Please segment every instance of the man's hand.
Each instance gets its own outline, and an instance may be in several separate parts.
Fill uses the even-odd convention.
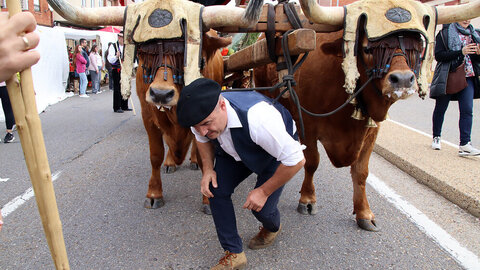
[[[36,22],[34,16],[28,12],[22,12],[8,18],[8,12],[0,12],[0,24],[2,28],[0,32],[0,82],[9,79],[12,75],[29,67],[38,62],[40,58],[39,52],[30,50],[37,46],[39,42],[39,37],[37,33],[33,32],[36,27]]]
[[[250,191],[248,195],[245,203],[242,208],[244,208],[258,212],[260,212],[263,207],[268,199],[268,195],[260,188],[257,188],[251,191]]]
[[[208,198],[210,198],[214,197],[209,188],[210,183],[212,183],[213,187],[216,188],[218,187],[217,182],[216,172],[213,170],[209,170],[204,172],[202,177],[201,184],[201,193]]]

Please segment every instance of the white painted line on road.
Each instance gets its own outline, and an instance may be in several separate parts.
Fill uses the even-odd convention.
[[[405,200],[376,176],[370,173],[367,179],[367,181],[377,192],[383,196],[398,209],[402,212],[422,231],[430,237],[449,253],[451,254],[454,259],[466,269],[480,269],[480,260],[474,253],[465,248],[455,239],[438,225],[430,219],[417,208]]]
[[[6,217],[13,212],[19,207],[25,203],[34,196],[33,188],[28,188],[23,194],[18,196],[6,204],[1,210],[2,214],[4,218]],[[56,180],[60,175],[61,171],[57,172],[52,175],[52,182]]]
[[[389,121],[401,126],[405,128],[418,133],[427,137],[432,138],[432,135],[419,130],[415,129],[411,127],[396,121],[389,119],[386,120]],[[442,138],[441,142],[453,147],[457,148],[459,146],[457,145],[452,143],[444,140]]]
[[[7,182],[9,179],[10,178],[0,178],[0,182]]]

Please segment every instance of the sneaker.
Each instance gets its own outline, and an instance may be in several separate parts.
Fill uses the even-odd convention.
[[[243,269],[245,268],[247,263],[247,259],[245,254],[244,252],[238,253],[231,253],[227,250],[225,253],[224,257],[223,257],[219,260],[218,264],[212,267],[211,270],[236,269]]]
[[[113,112],[118,113],[123,113],[125,112],[121,109],[117,109],[119,110],[116,110]]]
[[[436,137],[434,137],[431,145],[432,149],[437,150],[441,150],[441,141],[440,143],[441,138],[438,136]]]
[[[15,138],[13,134],[14,133],[11,133],[7,132],[4,138],[4,143],[9,143],[14,141],[15,139]]]
[[[473,156],[480,155],[480,150],[479,150],[475,148],[471,145],[471,142],[468,142],[468,143],[462,146],[459,146],[459,156]]]
[[[265,227],[260,227],[260,232],[254,237],[250,240],[248,247],[253,250],[265,248],[271,245],[274,241],[281,229],[281,224],[277,232],[271,232],[264,228]]]
[[[86,94],[82,94],[84,95],[80,95],[78,96],[84,98],[88,98],[90,97]]]

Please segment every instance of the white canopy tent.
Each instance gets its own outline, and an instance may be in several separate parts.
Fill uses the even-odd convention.
[[[36,65],[32,66],[32,72],[38,112],[44,111],[47,106],[51,105],[63,100],[72,94],[67,95],[65,91],[67,81],[69,73],[69,63],[67,50],[66,39],[71,39],[78,40],[82,38],[89,40],[98,39],[102,45],[102,50],[105,54],[109,42],[116,42],[117,38],[117,34],[100,31],[95,31],[81,30],[63,27],[55,27],[53,28],[41,26],[37,26],[36,32],[40,37],[40,42],[35,50],[39,51],[41,56],[40,60]],[[0,111],[0,122],[5,122],[3,107]],[[4,125],[0,125],[0,134],[2,134],[4,129]]]

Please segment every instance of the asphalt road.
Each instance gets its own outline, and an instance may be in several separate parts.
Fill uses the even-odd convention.
[[[173,174],[162,174],[166,205],[158,210],[143,209],[150,171],[148,140],[141,118],[137,96],[133,97],[137,115],[130,112],[119,114],[112,112],[112,92],[107,91],[85,100],[76,96],[49,107],[40,116],[52,173],[55,177],[54,185],[71,269],[209,269],[222,255],[211,217],[200,212],[201,198],[199,190],[200,171],[189,170],[188,161]],[[305,216],[296,212],[303,172],[294,177],[286,186],[279,205],[282,214],[283,230],[274,245],[267,249],[255,251],[246,248],[248,240],[256,234],[259,224],[250,212],[237,207],[236,211],[239,231],[243,239],[250,269],[461,269],[467,266],[454,253],[441,246],[428,229],[418,225],[410,215],[403,213],[391,199],[368,185],[367,190],[369,201],[382,231],[375,233],[362,231],[356,226],[352,210],[352,189],[349,168],[336,169],[331,166],[325,154],[321,151],[321,163],[315,177],[319,213],[314,216]],[[0,269],[55,269],[46,241],[34,198],[22,202],[16,197],[28,192],[31,186],[18,137],[16,142],[0,145],[0,205],[3,209],[13,201],[19,202],[18,207],[6,215],[4,228],[0,233]],[[396,192],[400,197],[412,204],[470,252],[475,263],[480,253],[480,222],[399,170],[373,153],[369,171]],[[253,187],[255,179],[251,176],[239,186],[233,198],[235,205],[242,205],[249,190]]]

